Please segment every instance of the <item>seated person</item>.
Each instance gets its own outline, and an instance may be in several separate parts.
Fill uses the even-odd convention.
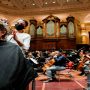
[[[53,75],[53,71],[54,72],[57,70],[64,70],[66,66],[66,62],[67,60],[63,54],[62,56],[62,53],[57,51],[56,53],[55,51],[56,55],[55,53],[53,57],[55,61],[55,62],[52,66],[47,68],[46,70],[46,74],[48,78],[49,79],[43,82],[48,82],[52,81],[56,79],[54,75],[56,74],[54,73]]]
[[[31,65],[35,68],[37,68],[38,64],[37,60],[35,58],[32,54],[32,52],[29,52],[27,58],[30,64],[33,64]]]

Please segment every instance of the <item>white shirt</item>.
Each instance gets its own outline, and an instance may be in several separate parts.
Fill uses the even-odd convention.
[[[22,44],[23,42],[23,46],[20,48],[27,50],[29,49],[30,45],[31,36],[29,34],[25,33],[21,33],[17,32],[16,35],[18,39]],[[18,43],[13,39],[13,35],[9,35],[7,38],[7,41],[9,41],[18,45]]]

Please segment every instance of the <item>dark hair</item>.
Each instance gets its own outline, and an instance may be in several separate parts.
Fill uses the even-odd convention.
[[[25,22],[25,26],[23,23],[19,23],[15,24],[15,28],[18,30],[21,30],[28,26],[28,22],[26,20],[22,20]]]
[[[24,25],[22,24],[17,23],[16,25],[15,23],[15,27],[17,30],[21,30],[24,29]]]
[[[26,28],[28,26],[28,22],[25,20],[24,19],[25,25]]]
[[[6,38],[5,37],[7,33],[7,30],[3,24],[0,24],[0,31],[5,32],[6,32],[2,37],[2,38]]]

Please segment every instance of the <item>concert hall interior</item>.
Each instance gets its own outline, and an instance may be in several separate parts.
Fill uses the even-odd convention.
[[[0,0],[0,22],[2,21],[7,24],[5,24],[8,31],[8,35],[10,35],[15,28],[15,25],[18,20],[25,20],[28,22],[28,26],[23,31],[31,36],[30,44],[30,47],[26,53],[25,51],[25,57],[34,68],[37,73],[38,73],[38,77],[35,78],[35,80],[32,80],[27,87],[27,90],[90,90],[90,0]],[[53,67],[53,69],[50,68]]]

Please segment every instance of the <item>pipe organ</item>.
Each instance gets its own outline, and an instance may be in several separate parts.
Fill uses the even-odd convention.
[[[75,49],[76,47],[77,41],[79,41],[75,39],[79,38],[79,36],[77,32],[77,31],[80,32],[80,28],[79,30],[78,26],[75,26],[78,24],[73,16],[71,16],[67,17],[65,22],[61,22],[59,18],[55,16],[51,15],[42,20],[42,22],[40,23],[34,19],[32,20],[30,20],[30,27],[29,32],[32,38],[31,41],[31,45],[30,49],[35,50],[42,50],[57,49],[61,48],[64,49]]]

